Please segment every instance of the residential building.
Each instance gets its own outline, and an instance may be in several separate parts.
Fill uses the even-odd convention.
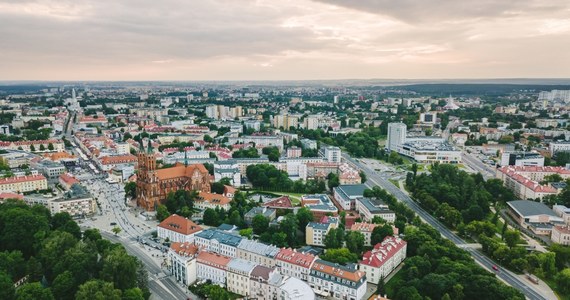
[[[242,183],[241,182],[241,175],[240,171],[239,166],[236,160],[231,159],[229,160],[221,161],[219,160],[214,163],[214,181],[218,183],[221,179],[226,178],[230,179],[231,185],[239,187]]]
[[[0,142],[0,149],[13,150],[23,150],[27,152],[61,152],[65,151],[65,146],[62,140],[39,140],[27,141],[5,142]],[[52,148],[53,146],[53,150],[50,150],[50,144]]]
[[[354,210],[356,205],[356,199],[363,197],[364,190],[366,190],[367,186],[363,184],[359,184],[357,185],[341,185],[333,189],[333,194],[334,198],[339,205],[345,210]]]
[[[23,176],[15,177],[0,178],[0,192],[12,192],[21,193],[48,189],[47,180],[43,175],[33,175],[31,176]]]
[[[66,172],[66,169],[64,165],[59,163],[54,162],[47,160],[43,160],[38,163],[34,163],[31,165],[35,168],[36,168],[42,172],[49,180],[57,178],[61,175]]]
[[[312,213],[315,220],[318,220],[327,215],[336,216],[338,215],[338,210],[329,197],[325,194],[314,194],[310,195],[303,195],[301,198],[301,206],[308,208]]]
[[[379,280],[385,278],[397,268],[406,257],[407,246],[407,242],[396,236],[388,236],[380,243],[374,245],[373,249],[365,252],[362,259],[359,263],[359,269],[366,273],[367,281],[373,284],[378,284]]]
[[[341,155],[341,149],[338,147],[333,146],[329,146],[324,148],[324,155],[325,159],[329,162],[340,163],[341,161],[342,156]]]
[[[310,271],[310,268],[318,257],[311,254],[297,252],[296,249],[287,248],[283,248],[276,256],[276,264],[281,274],[298,278],[307,282]]]
[[[377,227],[384,226],[381,224],[369,223],[361,222],[357,222],[353,224],[352,224],[350,228],[350,231],[356,231],[362,233],[365,239],[364,242],[365,247],[366,246],[371,246],[371,239],[372,231]],[[397,232],[393,233],[397,235]]]
[[[362,179],[359,172],[346,163],[339,164],[338,171],[339,181],[340,185],[347,185],[360,184]]]
[[[207,251],[217,253],[225,256],[232,257],[237,257],[237,248],[241,241],[243,237],[224,232],[217,229],[210,228],[200,232],[195,235],[194,241],[196,245]]]
[[[280,249],[274,246],[265,244],[254,240],[242,239],[237,248],[237,257],[243,259],[250,261],[254,263],[268,267],[274,267],[276,264],[275,256],[279,253]]]
[[[92,196],[84,187],[78,184],[75,184],[71,186],[70,190],[65,193],[56,195],[51,195],[35,194],[25,195],[23,199],[28,205],[36,205],[34,204],[42,205],[48,208],[52,214],[63,212],[67,212],[73,218],[89,216],[94,214],[97,208],[95,199]]]
[[[168,217],[161,222],[157,227],[157,236],[162,239],[166,240],[167,239],[172,242],[178,242],[182,243],[187,242],[194,242],[194,235],[202,230],[202,227],[196,224],[192,221],[179,215],[173,214]]]
[[[262,215],[268,219],[270,221],[274,220],[276,217],[276,210],[274,209],[269,208],[265,207],[253,207],[252,209],[245,214],[244,215],[244,220],[248,226],[251,226],[253,219],[256,215]]]
[[[250,299],[263,300],[270,300],[279,299],[277,297],[279,293],[279,285],[284,279],[282,275],[274,268],[269,267],[260,265],[256,265],[252,270],[250,276],[250,292],[249,290]]]
[[[320,220],[320,222],[309,222],[306,227],[305,230],[306,244],[308,245],[324,247],[325,245],[324,241],[327,234],[331,229],[338,227],[339,222],[338,218],[332,217],[323,216]]]
[[[298,147],[294,146],[293,147],[289,147],[287,150],[287,157],[290,158],[297,158],[302,156],[302,149]]]
[[[317,149],[318,145],[316,141],[304,138],[300,140],[301,143],[303,148],[312,149]]]
[[[99,159],[99,163],[102,170],[105,171],[109,171],[116,167],[124,165],[135,166],[135,169],[136,168],[138,160],[137,156],[131,154],[127,154],[125,155],[121,155],[105,156]]]
[[[73,184],[75,184],[79,183],[79,180],[78,180],[70,174],[68,173],[64,173],[59,176],[59,183],[65,190],[69,190]]]
[[[263,208],[264,207],[275,209],[281,209],[294,210],[294,207],[289,197],[290,196],[281,196],[276,198],[262,204]]]
[[[257,265],[252,262],[246,260],[238,258],[233,258],[227,265],[227,279],[226,284],[228,292],[229,291],[249,298],[250,292],[250,280],[251,274],[253,270]]]
[[[351,300],[361,300],[365,295],[367,286],[366,281],[366,274],[363,272],[358,270],[356,265],[352,264],[345,266],[340,265],[323,260],[317,259],[312,266],[308,280],[309,285],[315,290],[317,294],[330,297],[334,299]]]
[[[538,153],[532,152],[503,152],[501,155],[501,160],[500,165],[503,166],[544,166],[544,162],[545,158]]]
[[[229,210],[230,206],[231,199],[223,195],[207,192],[200,191],[197,197],[194,202],[194,209],[200,209],[201,211],[200,213],[196,214],[199,218],[202,215],[203,211],[209,208],[213,209],[220,208],[220,209]]]
[[[497,169],[496,173],[496,177],[502,180],[505,186],[512,190],[514,192],[515,196],[521,199],[541,199],[545,196],[558,194],[559,190],[549,185],[544,185],[540,184],[540,181],[544,180],[544,177],[555,174],[559,175],[564,179],[570,178],[570,171],[562,167],[551,167],[529,166],[504,166]]]
[[[199,250],[194,244],[187,242],[183,243],[175,242],[170,245],[168,253],[167,263],[167,267],[176,280],[186,286],[194,283],[197,279],[197,264],[196,260]]]
[[[288,130],[291,127],[297,128],[298,127],[298,123],[299,117],[293,115],[283,114],[281,115],[277,115],[273,117],[273,126],[276,128],[283,128]]]
[[[419,120],[421,123],[428,124],[436,124],[437,120],[437,113],[435,112],[424,112],[426,113],[421,113],[420,116]]]
[[[380,217],[390,223],[395,222],[396,218],[395,212],[391,211],[388,206],[383,201],[379,199],[365,198],[358,198],[355,203],[356,211],[358,211],[363,220],[370,222],[376,216]]]
[[[570,246],[570,226],[568,225],[557,225],[552,228],[551,239],[552,242],[566,246]]]
[[[551,156],[554,156],[558,151],[565,152],[570,151],[570,142],[566,141],[558,142],[556,142],[553,141],[549,143],[549,148]]]
[[[196,258],[196,274],[197,280],[210,280],[214,284],[218,284],[224,286],[226,285],[227,273],[227,266],[232,258],[222,255],[206,251],[201,251]]]
[[[563,205],[554,205],[553,208],[554,213],[558,216],[562,218],[564,223],[568,225],[570,225],[570,208],[567,207]]]
[[[407,131],[407,126],[403,123],[388,123],[388,133],[386,147],[389,151],[397,151],[400,146],[405,143],[406,139]]]
[[[248,135],[250,136],[232,137],[228,137],[228,144],[232,145],[237,143],[248,144],[252,143],[256,145],[256,147],[261,148],[275,146],[281,151],[282,151],[284,147],[283,142],[283,138],[278,136],[270,135]]]

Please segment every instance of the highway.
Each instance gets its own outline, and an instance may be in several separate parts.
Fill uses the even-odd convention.
[[[462,158],[463,162],[469,166],[472,169],[476,171],[481,173],[485,180],[496,177],[495,176],[495,171],[491,166],[487,165],[477,158],[475,157],[471,154],[464,152],[462,152]]]
[[[405,193],[389,181],[381,176],[375,171],[355,160],[345,153],[341,154],[345,161],[351,164],[355,167],[365,172],[368,178],[366,185],[370,187],[379,186],[396,197],[400,201],[409,206],[420,218],[440,232],[443,237],[450,240],[459,247],[469,252],[475,261],[484,267],[489,271],[508,284],[522,292],[528,299],[535,300],[544,300],[548,299],[532,287],[533,283],[522,280],[511,272],[503,268],[496,272],[492,272],[492,265],[499,265],[476,250],[466,246],[467,243],[442,224],[422,208]]]

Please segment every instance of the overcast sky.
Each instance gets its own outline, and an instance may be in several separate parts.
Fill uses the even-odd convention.
[[[383,0],[214,0],[0,0],[0,80],[248,80],[386,78],[570,78],[570,0]]]

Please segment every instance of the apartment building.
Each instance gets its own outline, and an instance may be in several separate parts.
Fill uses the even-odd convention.
[[[310,268],[318,257],[314,255],[307,253],[303,253],[299,252],[295,249],[287,248],[283,248],[276,256],[276,264],[281,274],[298,278],[307,282],[310,271]]]
[[[392,271],[396,269],[401,262],[406,258],[407,242],[396,236],[388,236],[380,243],[376,244],[372,250],[365,252],[362,259],[359,263],[360,270],[366,273],[367,281],[374,284],[377,284],[381,278],[386,278]]]
[[[210,228],[200,232],[195,235],[194,241],[196,245],[207,251],[213,252],[222,255],[230,257],[237,257],[237,248],[241,241],[243,237],[234,235],[228,233],[217,229]]]
[[[227,277],[226,284],[228,291],[247,297],[249,296],[250,292],[250,280],[251,274],[253,270],[256,266],[256,264],[247,260],[242,259],[238,258],[233,258],[227,265]]]
[[[367,286],[366,283],[366,274],[363,272],[358,270],[356,265],[352,264],[345,266],[340,265],[323,260],[317,259],[311,267],[308,279],[309,285],[315,290],[317,294],[335,299],[352,300],[362,300],[365,294]]]
[[[198,280],[210,280],[214,284],[218,284],[224,286],[226,285],[227,277],[227,267],[230,261],[231,261],[231,257],[226,256],[206,251],[201,251],[196,258],[196,276]]]
[[[173,214],[167,218],[162,221],[157,227],[157,236],[162,239],[167,239],[172,242],[177,242],[181,243],[194,241],[194,235],[202,230],[202,227],[196,224],[192,221],[179,215]]]
[[[170,245],[167,258],[167,267],[171,274],[178,281],[185,285],[189,285],[195,282],[197,278],[197,273],[196,258],[198,255],[199,249],[194,244],[187,242],[183,243],[175,242]]]
[[[259,265],[262,265],[268,267],[273,267],[277,264],[275,258],[280,251],[280,249],[274,246],[265,244],[254,240],[242,239],[237,248],[237,257],[241,259],[247,260]]]
[[[0,192],[12,192],[21,193],[39,190],[44,190],[48,188],[46,176],[42,175],[32,175],[30,176],[17,176],[4,178],[0,178]]]
[[[324,247],[325,246],[324,241],[327,234],[332,228],[337,228],[339,223],[339,219],[334,217],[323,216],[320,220],[320,222],[311,222],[307,224],[305,238],[306,236],[306,244],[308,245]]]

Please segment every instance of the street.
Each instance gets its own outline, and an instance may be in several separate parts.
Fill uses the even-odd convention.
[[[501,268],[499,272],[493,272],[492,268],[496,263],[476,250],[469,247],[465,247],[466,242],[453,233],[453,232],[424,210],[420,206],[401,190],[386,179],[382,177],[375,171],[371,169],[366,165],[362,164],[345,153],[342,154],[343,159],[359,169],[363,170],[366,174],[368,178],[366,185],[370,187],[379,186],[396,197],[400,201],[407,205],[421,218],[441,233],[442,236],[450,240],[455,244],[470,253],[474,260],[508,284],[522,292],[528,299],[535,300],[549,299],[534,289],[533,283],[522,280],[508,270]]]

